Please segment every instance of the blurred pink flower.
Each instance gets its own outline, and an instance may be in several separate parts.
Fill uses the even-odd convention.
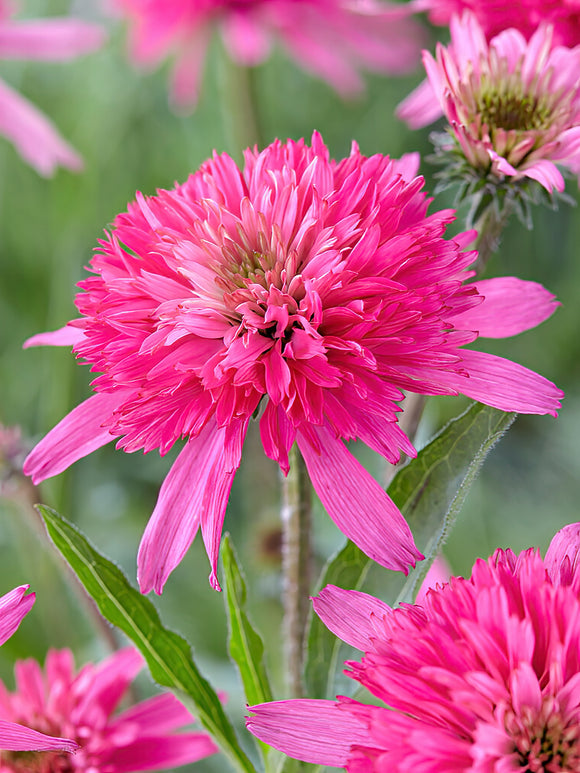
[[[339,697],[337,701],[283,701],[252,707],[247,728],[265,742],[293,757],[317,764],[344,767],[350,773],[513,773],[521,772],[576,773],[580,770],[580,576],[578,572],[579,524],[573,524],[556,535],[543,562],[537,550],[530,549],[517,556],[511,551],[497,550],[489,560],[477,560],[470,579],[454,578],[447,584],[428,591],[422,605],[406,605],[393,610],[379,600],[365,594],[327,586],[313,602],[316,613],[331,630],[349,644],[366,652],[361,662],[349,662],[347,674],[360,683],[389,708]]]
[[[78,748],[74,741],[49,736],[13,721],[18,718],[10,716],[7,720],[0,709],[0,773],[4,773],[2,749],[20,752],[55,750],[65,758],[65,752],[71,752]],[[0,645],[4,644],[15,632],[35,601],[35,593],[26,595],[29,585],[24,585],[16,588],[0,598]]]
[[[415,178],[417,157],[393,161],[379,154],[366,159],[354,145],[350,157],[335,163],[317,133],[310,148],[302,141],[275,142],[263,151],[247,150],[243,172],[226,153],[208,161],[182,185],[148,198],[141,195],[119,217],[91,263],[92,277],[81,282],[75,304],[83,316],[61,330],[33,337],[27,345],[68,345],[100,375],[92,382],[96,394],[73,410],[32,450],[23,468],[37,482],[61,472],[78,459],[117,437],[119,449],[167,452],[180,437],[188,440],[165,480],[138,554],[141,591],[160,590],[200,528],[212,567],[211,582],[217,588],[216,566],[225,510],[250,419],[259,414],[264,452],[288,472],[288,451],[296,439],[317,494],[337,526],[369,556],[386,567],[404,571],[420,557],[407,524],[387,494],[348,451],[342,440],[359,439],[395,464],[403,451],[414,456],[415,450],[396,422],[403,389],[426,394],[464,394],[504,410],[555,414],[562,393],[546,379],[508,360],[460,347],[482,336],[514,335],[545,320],[557,306],[552,295],[535,283],[505,277],[466,285],[476,253],[462,251],[473,231],[448,241],[442,237],[455,212],[446,210],[428,216],[422,178]]]
[[[467,10],[473,13],[489,39],[509,28],[518,29],[528,41],[541,23],[550,23],[554,28],[554,40],[556,44],[571,46],[580,45],[580,0],[513,0],[509,3],[501,0],[411,0],[416,11],[427,11],[431,22],[438,25],[449,25],[453,15],[460,15]]]
[[[128,648],[115,653],[98,665],[87,664],[76,674],[72,654],[69,650],[49,651],[44,672],[35,660],[18,661],[15,668],[16,690],[12,694],[0,681],[0,715],[41,731],[61,733],[75,739],[80,747],[74,755],[69,756],[56,751],[36,754],[0,753],[0,773],[123,773],[167,769],[193,762],[218,751],[207,733],[175,732],[194,721],[183,705],[171,693],[160,694],[126,709],[115,716],[111,715],[142,666],[142,659],[136,650]]]
[[[172,78],[172,98],[177,105],[192,105],[197,100],[203,63],[213,27],[220,29],[227,52],[237,64],[248,66],[255,65],[268,56],[273,36],[277,38],[299,64],[327,81],[341,94],[348,96],[363,86],[356,68],[362,66],[382,72],[407,73],[417,64],[423,36],[420,27],[410,18],[411,8],[373,0],[109,0],[110,4],[130,19],[130,55],[137,64],[153,66],[172,52],[177,56]]]
[[[549,191],[565,189],[564,180],[556,163],[580,175],[580,45],[573,49],[552,45],[552,27],[541,25],[528,42],[516,29],[509,29],[487,42],[475,15],[467,13],[461,18],[453,17],[451,21],[451,43],[447,48],[438,43],[435,60],[426,50],[422,57],[429,78],[398,107],[397,114],[413,128],[425,126],[444,113],[450,124],[454,137],[472,167],[517,179],[527,177],[536,180]]]
[[[1,2],[0,7],[0,59],[19,59],[57,61],[67,61],[94,50],[100,46],[103,40],[103,31],[96,25],[70,18],[56,18],[15,21],[11,19],[12,4]],[[52,123],[30,103],[0,80],[0,133],[11,141],[24,160],[45,176],[51,176],[59,164],[76,171],[82,169],[82,161],[76,152],[60,135]]]

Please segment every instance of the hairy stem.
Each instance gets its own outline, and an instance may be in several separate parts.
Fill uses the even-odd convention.
[[[505,201],[499,210],[492,204],[485,210],[475,225],[478,235],[473,248],[478,251],[478,257],[473,266],[478,277],[483,274],[490,258],[497,251],[499,247],[501,235],[508,221],[513,209],[513,204],[509,201]]]
[[[290,470],[288,475],[283,481],[281,514],[283,526],[284,627],[285,651],[290,692],[293,697],[300,697],[303,693],[303,679],[304,639],[309,607],[310,569],[311,495],[311,485],[303,459],[295,443],[290,453]]]

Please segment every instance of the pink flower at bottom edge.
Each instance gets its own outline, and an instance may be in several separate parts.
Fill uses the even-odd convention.
[[[103,43],[104,31],[97,25],[71,18],[55,18],[15,21],[9,18],[11,8],[0,5],[0,59],[15,59],[57,61],[65,61],[93,51]],[[10,140],[24,160],[45,176],[51,176],[59,165],[78,172],[82,167],[82,160],[76,152],[60,135],[50,120],[28,101],[0,80],[0,133]]]
[[[425,50],[423,59],[428,79],[399,105],[396,114],[413,128],[425,126],[444,114],[450,125],[449,147],[458,146],[471,166],[483,172],[514,179],[529,178],[537,181],[549,191],[564,189],[565,183],[558,165],[580,176],[580,44],[572,49],[553,45],[553,28],[543,23],[528,41],[515,29],[507,29],[488,43],[475,15],[466,12],[461,18],[453,17],[451,21],[451,44],[446,47],[438,44],[435,59]]]
[[[33,337],[27,344],[69,345],[99,375],[93,382],[94,395],[73,410],[30,452],[23,469],[37,482],[54,475],[111,440],[127,452],[156,449],[165,454],[180,437],[187,441],[165,480],[138,552],[138,575],[142,592],[160,591],[200,528],[210,561],[212,587],[219,588],[216,571],[224,515],[250,420],[259,415],[263,451],[287,474],[289,449],[297,442],[320,500],[339,529],[371,558],[387,568],[404,571],[420,557],[407,524],[389,496],[347,449],[343,441],[359,439],[392,463],[415,450],[396,422],[403,390],[426,394],[463,394],[503,410],[555,415],[562,392],[543,377],[500,357],[463,348],[479,336],[511,336],[545,321],[557,306],[553,296],[538,284],[507,277],[468,283],[476,253],[463,251],[473,232],[446,241],[443,233],[455,214],[450,209],[427,215],[428,201],[414,159],[395,161],[378,154],[366,159],[354,144],[349,158],[333,161],[319,134],[314,134],[311,148],[303,141],[274,142],[263,151],[247,149],[242,171],[227,154],[215,155],[183,184],[148,198],[140,195],[116,221],[91,262],[91,276],[82,282],[75,302],[82,316],[61,330]]]
[[[533,548],[518,554],[498,549],[487,561],[476,560],[470,580],[459,577],[426,593],[422,605],[404,605],[394,610],[369,595],[328,586],[313,601],[316,613],[339,637],[366,652],[361,661],[348,662],[346,674],[364,686],[385,705],[368,705],[340,696],[337,701],[302,700],[274,702],[251,707],[247,725],[252,734],[290,756],[317,764],[343,767],[351,773],[477,773],[529,771],[551,773],[577,773],[580,769],[580,585],[577,560],[579,524],[574,524],[557,533],[543,561]]]
[[[44,671],[35,660],[18,661],[15,667],[16,689],[11,693],[0,683],[0,722],[6,719],[46,732],[60,733],[74,739],[79,748],[75,755],[66,755],[58,751],[34,753],[0,752],[0,773],[135,773],[142,771],[167,769],[194,762],[216,752],[217,748],[206,733],[180,731],[194,720],[184,706],[171,693],[160,694],[112,715],[142,666],[142,658],[134,648],[127,648],[111,655],[98,665],[88,664],[75,673],[72,653],[68,650],[48,652]]]
[[[0,769],[1,771],[2,750],[23,751],[56,750],[61,753],[74,751],[77,747],[77,742],[63,738],[55,738],[14,722],[0,718]],[[4,644],[16,631],[25,615],[29,612],[35,600],[35,593],[25,595],[30,586],[24,585],[16,588],[0,598],[0,645]]]

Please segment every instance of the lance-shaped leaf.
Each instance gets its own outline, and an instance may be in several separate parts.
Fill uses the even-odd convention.
[[[231,657],[237,664],[248,704],[253,705],[273,700],[264,660],[264,647],[262,639],[252,626],[245,611],[246,599],[246,584],[239,567],[230,538],[227,534],[223,541],[221,553],[225,578],[226,602],[229,630],[228,646]]]
[[[402,600],[411,601],[431,562],[441,548],[463,504],[469,489],[490,450],[513,423],[516,414],[503,412],[475,402],[462,414],[448,423],[418,455],[398,472],[388,489],[389,494],[400,509],[412,529],[416,544],[426,557],[406,579],[401,573],[381,570],[379,596],[390,605]],[[315,615],[311,615],[308,637],[308,659],[304,670],[308,697],[332,697],[336,671],[341,662],[340,653],[342,642],[329,632]],[[348,542],[346,546],[330,559],[322,573],[319,589],[331,583],[347,589],[361,590],[374,563],[352,543]]]
[[[50,536],[106,619],[119,628],[132,640],[144,657],[154,679],[160,684],[172,690],[195,714],[236,767],[245,773],[255,773],[255,768],[241,747],[216,693],[199,671],[193,660],[189,644],[180,636],[164,627],[153,604],[132,587],[120,569],[99,554],[75,527],[50,508],[38,506]]]

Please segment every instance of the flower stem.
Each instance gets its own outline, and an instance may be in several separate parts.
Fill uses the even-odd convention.
[[[261,146],[262,142],[259,126],[254,83],[254,72],[253,68],[244,67],[232,62],[226,52],[222,51],[219,64],[219,83],[224,132],[227,147],[234,158],[238,158],[244,148],[256,145]]]
[[[303,681],[302,677],[304,650],[304,639],[309,608],[311,507],[311,485],[303,458],[295,444],[289,453],[290,469],[288,475],[283,481],[281,514],[283,527],[284,628],[285,651],[289,686],[292,697],[300,697],[303,693]]]
[[[500,237],[508,221],[513,209],[513,204],[509,201],[505,201],[499,210],[493,203],[483,213],[475,225],[478,235],[474,247],[478,252],[478,257],[473,266],[478,277],[484,273],[487,264],[493,253],[497,251],[500,243]]]

